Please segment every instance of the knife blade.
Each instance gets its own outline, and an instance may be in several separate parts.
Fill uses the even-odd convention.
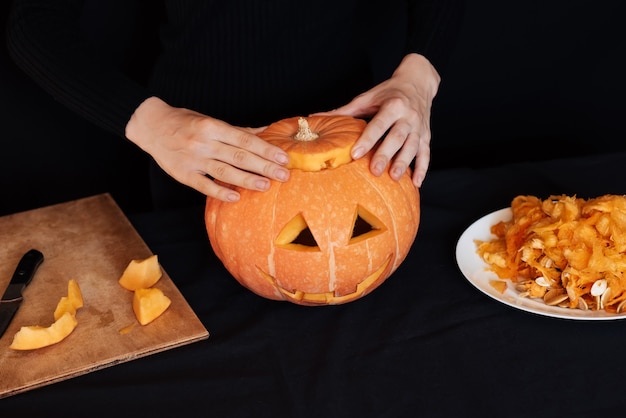
[[[23,289],[29,284],[39,266],[43,262],[44,258],[42,253],[35,249],[31,249],[23,255],[17,266],[10,282],[4,293],[0,299],[0,338],[3,335],[22,302],[23,298],[22,293]]]

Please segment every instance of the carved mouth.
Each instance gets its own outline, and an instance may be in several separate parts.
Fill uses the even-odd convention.
[[[260,272],[265,279],[269,281],[271,285],[280,291],[286,298],[302,304],[316,305],[339,304],[347,302],[358,298],[365,294],[380,277],[386,272],[392,256],[390,255],[382,264],[382,265],[358,284],[355,291],[344,295],[337,295],[333,292],[311,293],[298,290],[292,291],[286,289],[279,285],[276,279],[267,273],[259,269]]]

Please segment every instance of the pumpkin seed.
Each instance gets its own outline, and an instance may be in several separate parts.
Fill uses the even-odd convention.
[[[607,287],[605,291],[603,293],[599,298],[599,303],[598,301],[599,306],[599,309],[604,309],[606,305],[606,302],[608,302],[611,292],[611,288],[609,287]]]
[[[560,289],[552,289],[547,291],[543,298],[545,303],[549,306],[555,306],[568,299],[568,295]]]
[[[595,281],[592,286],[590,292],[592,296],[602,296],[603,294],[607,289],[608,284],[606,280],[604,279],[600,279],[596,281]]]

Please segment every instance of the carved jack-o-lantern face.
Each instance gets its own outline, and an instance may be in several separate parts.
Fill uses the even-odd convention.
[[[207,230],[214,251],[229,271],[240,283],[263,297],[306,305],[320,305],[346,303],[366,295],[387,279],[405,258],[415,238],[419,222],[419,196],[407,173],[400,181],[394,181],[386,173],[377,178],[369,172],[370,155],[354,161],[349,158],[350,148],[363,129],[364,121],[346,117],[308,117],[310,129],[320,136],[304,145],[296,143],[295,149],[285,146],[293,165],[290,180],[284,183],[274,182],[267,192],[256,192],[239,188],[241,199],[234,204],[207,198],[206,217]],[[275,138],[285,136],[292,142],[298,128],[298,118],[292,118],[272,124],[260,137],[282,146]],[[330,147],[321,140],[330,137],[334,142]],[[300,169],[304,163],[309,169]],[[336,142],[337,135],[343,142]],[[310,172],[310,167],[319,167]]]
[[[301,212],[289,221],[274,240],[277,260],[284,259],[286,264],[280,268],[274,268],[274,275],[262,270],[262,275],[288,299],[301,302],[316,303],[326,303],[330,301],[337,303],[354,299],[360,297],[380,279],[386,271],[394,250],[390,248],[375,260],[370,260],[366,257],[361,257],[361,261],[368,264],[356,267],[348,260],[360,253],[368,254],[367,247],[384,244],[384,239],[379,239],[380,243],[376,243],[376,237],[387,232],[385,225],[363,207],[357,206],[351,220],[345,219],[345,230],[330,230],[324,225],[314,234]],[[290,264],[294,262],[306,267],[303,272],[298,273],[287,270],[295,266]],[[333,232],[337,234],[337,242],[332,246]],[[342,265],[337,265],[336,259],[347,259]],[[319,228],[321,222],[312,222]],[[303,287],[303,274],[307,284]],[[334,286],[330,286],[331,279],[335,282]],[[290,274],[298,274],[297,278]]]

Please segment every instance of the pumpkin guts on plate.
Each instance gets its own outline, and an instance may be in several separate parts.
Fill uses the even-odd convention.
[[[476,241],[478,253],[500,279],[510,279],[523,297],[542,298],[546,304],[575,309],[604,310],[608,312],[619,313],[626,309],[626,197],[619,195],[606,195],[586,200],[572,196],[561,195],[542,200],[533,196],[516,196],[511,203],[512,220],[499,222],[490,228],[496,239],[489,241]]]

